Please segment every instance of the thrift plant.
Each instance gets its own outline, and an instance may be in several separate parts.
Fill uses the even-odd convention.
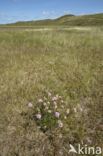
[[[47,95],[40,99],[38,99],[37,104],[34,108],[32,108],[33,113],[32,118],[36,121],[37,125],[39,125],[41,130],[44,132],[46,132],[48,130],[53,130],[53,129],[58,127],[59,128],[63,128],[63,123],[65,118],[66,120],[68,113],[69,115],[69,110],[70,109],[66,110],[65,105],[65,103],[61,96],[57,95],[53,96],[50,92],[46,94]],[[29,107],[31,107],[31,104],[29,104]]]

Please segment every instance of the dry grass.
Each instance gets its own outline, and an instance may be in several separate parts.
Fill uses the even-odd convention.
[[[103,101],[103,75],[102,71],[103,67],[103,30],[99,28],[92,28],[90,32],[84,30],[80,31],[76,30],[57,30],[51,31],[31,32],[27,32],[15,30],[6,30],[0,31],[0,156],[7,156],[46,156],[72,156],[69,152],[69,144],[71,143],[75,146],[83,140],[85,144],[90,144],[86,141],[86,137],[90,138],[92,142],[92,146],[102,146],[102,137],[103,133],[102,128],[102,115],[103,111],[102,107]],[[64,119],[64,125],[61,130],[58,126],[51,131],[44,133],[36,123],[35,121],[29,118],[30,114],[28,106],[29,101],[33,104],[33,109],[35,109],[38,98],[43,98],[46,94],[46,92],[51,92],[55,95],[58,94],[62,96],[65,102],[65,107],[70,109],[70,114],[65,122]],[[73,112],[74,108],[76,108],[78,112]],[[81,112],[81,108],[84,110]]]

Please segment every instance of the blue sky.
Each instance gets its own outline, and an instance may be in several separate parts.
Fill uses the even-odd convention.
[[[56,18],[63,15],[68,14],[82,15],[84,14],[103,13],[103,0],[0,0],[0,24],[7,23],[9,23],[19,21],[23,21],[34,20],[50,18]]]

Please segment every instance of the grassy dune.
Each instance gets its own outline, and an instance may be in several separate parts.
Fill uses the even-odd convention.
[[[22,29],[1,29],[0,34],[0,155],[3,156],[53,156],[73,156],[69,151],[69,144],[73,144],[76,148],[78,143],[83,143],[89,146],[101,146],[103,133],[102,128],[102,116],[103,110],[102,106],[103,102],[103,34],[103,27],[97,28],[93,28],[81,29],[82,28],[74,29],[56,29],[49,31],[25,31]],[[44,119],[38,125],[38,122],[34,115],[37,108],[41,105],[38,101],[38,99],[44,100],[49,91],[52,95],[46,100],[51,102],[51,98],[57,95],[61,96],[63,102],[61,110],[59,105],[57,109],[61,111],[63,127],[61,128],[57,125],[53,125],[53,122],[52,117]],[[42,123],[43,124],[48,127],[51,123],[52,127],[44,131]],[[32,102],[32,107],[27,106]]]
[[[26,21],[24,22],[22,21],[10,24],[7,25],[11,26],[41,26],[39,25],[46,26],[52,26],[50,25],[54,26],[58,25],[59,27],[60,25],[63,26],[61,25],[66,26],[103,26],[103,13],[99,14],[85,15],[74,16],[76,15],[65,15],[60,17],[56,19],[47,19],[35,21]]]

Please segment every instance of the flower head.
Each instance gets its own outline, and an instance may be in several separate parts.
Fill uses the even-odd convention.
[[[80,107],[80,111],[83,112],[83,109],[81,108]]]
[[[64,115],[64,119],[67,119],[66,115],[65,117]]]
[[[53,97],[52,100],[52,101],[56,101],[57,99],[57,97]]]
[[[55,115],[58,119],[60,115],[60,113],[59,112],[55,112]]]
[[[75,107],[74,110],[75,114],[77,111],[77,109]]]
[[[68,108],[66,112],[68,115],[70,112],[70,110]]]
[[[41,99],[39,99],[38,102],[41,103],[44,101]]]
[[[48,94],[49,98],[51,95],[50,91]]]
[[[55,105],[54,108],[57,109],[57,105]]]
[[[38,120],[39,119],[41,118],[41,114],[37,114],[36,116]]]
[[[45,110],[48,110],[48,107],[46,105]]]
[[[86,140],[89,141],[87,142],[91,144],[92,140],[91,142],[90,138],[87,137]]]
[[[61,108],[65,108],[64,107],[62,104]]]
[[[32,107],[32,103],[30,103],[29,102],[28,107]]]
[[[51,113],[51,110],[48,110],[48,113]]]
[[[42,105],[46,106],[48,104],[45,103]]]
[[[61,129],[63,127],[63,123],[60,121],[59,120],[58,124]]]
[[[61,99],[61,103],[64,103],[63,99],[62,101]]]

